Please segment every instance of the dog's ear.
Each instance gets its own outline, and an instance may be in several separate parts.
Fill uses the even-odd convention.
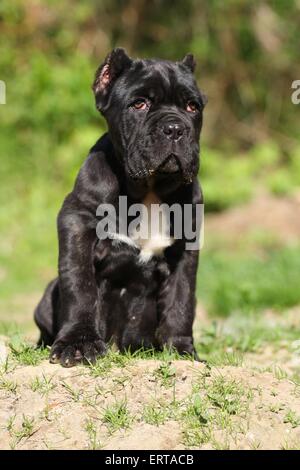
[[[194,72],[196,67],[196,62],[193,55],[194,54],[188,53],[183,59],[181,62],[181,64],[182,64],[188,68],[189,68],[191,72]]]
[[[195,70],[196,66],[196,62],[194,58],[193,54],[189,53],[182,59],[181,64],[185,66],[193,73]],[[200,92],[201,96],[202,103],[203,109],[206,104],[207,104],[208,100],[207,96],[204,93]]]
[[[105,103],[111,89],[115,81],[122,73],[126,69],[130,67],[132,63],[132,59],[128,56],[123,48],[115,48],[107,55],[103,63],[99,67],[96,72],[94,81],[92,87],[95,95],[97,108],[100,110],[102,109]]]

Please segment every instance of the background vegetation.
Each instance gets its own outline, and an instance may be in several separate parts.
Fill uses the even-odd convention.
[[[202,141],[202,158],[201,179],[206,197],[206,212],[218,212],[248,201],[262,190],[283,197],[296,195],[300,184],[299,108],[291,103],[291,82],[298,78],[300,2],[296,0],[251,1],[233,0],[222,2],[218,0],[91,0],[83,2],[78,0],[0,0],[0,79],[7,83],[7,105],[0,105],[0,156],[0,296],[3,303],[1,316],[7,318],[8,303],[17,295],[39,292],[55,273],[57,260],[56,215],[67,192],[71,190],[75,176],[89,149],[105,129],[105,123],[95,110],[91,88],[94,71],[110,49],[117,45],[124,46],[132,56],[157,56],[177,60],[190,50],[198,60],[197,79],[208,97]],[[247,246],[226,248],[211,242],[208,233],[199,275],[199,297],[205,302],[211,313],[227,315],[233,311],[258,311],[264,307],[284,308],[300,303],[299,282],[299,247],[262,241],[254,250]]]

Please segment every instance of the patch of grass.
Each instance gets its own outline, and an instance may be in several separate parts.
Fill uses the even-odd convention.
[[[286,341],[290,344],[300,336],[300,331],[298,327],[288,321],[284,321],[284,315],[278,316],[278,321],[270,322],[265,318],[258,314],[248,315],[244,317],[238,314],[235,314],[219,322],[213,321],[209,326],[202,329],[199,335],[200,339],[196,344],[196,348],[200,357],[207,360],[210,365],[218,366],[225,365],[241,366],[243,362],[243,357],[244,353],[261,351],[267,345],[271,344],[276,348]]]
[[[294,440],[289,440],[291,441],[285,440],[285,441],[281,446],[281,450],[299,450],[300,448],[300,441],[296,439]]]
[[[20,365],[37,365],[49,357],[49,350],[46,348],[38,348],[28,343],[23,340],[18,336],[12,338],[9,344],[10,350],[11,350],[13,359]]]
[[[97,404],[98,406],[98,400],[99,396],[102,397],[106,392],[104,387],[99,385],[96,385],[91,393],[85,394],[83,395],[82,399],[82,403],[87,406],[89,406],[93,408],[97,411],[98,411]]]
[[[13,381],[9,380],[5,378],[1,377],[0,380],[0,389],[3,390],[7,391],[7,392],[15,394],[17,390],[17,383]]]
[[[243,355],[239,352],[232,351],[232,352],[221,351],[219,352],[214,352],[209,358],[209,364],[212,366],[233,366],[237,367],[242,366],[243,362]]]
[[[127,358],[131,360],[133,359],[140,360],[148,360],[152,359],[166,362],[176,360],[183,360],[192,359],[192,357],[188,355],[182,357],[174,348],[170,347],[165,347],[160,351],[153,349],[155,348],[144,349],[142,348],[132,353],[129,351],[125,352]]]
[[[10,418],[9,423],[8,421],[7,428],[12,438],[12,440],[10,444],[12,449],[13,449],[17,446],[16,445],[20,443],[20,441],[33,435],[36,431],[34,424],[35,422],[34,418],[32,417],[27,416],[23,414],[22,416],[22,420],[21,424],[17,429],[14,425],[14,423],[15,417]]]
[[[91,419],[87,419],[87,420],[85,424],[85,431],[87,432],[88,438],[88,446],[89,450],[98,450],[102,448],[102,445],[97,436],[97,428],[95,422]]]
[[[52,382],[53,378],[54,377],[48,377],[43,374],[42,377],[36,377],[31,381],[30,386],[31,390],[35,392],[35,391],[39,392],[42,396],[46,395],[57,386]]]
[[[103,415],[103,421],[107,426],[111,434],[117,430],[121,429],[125,429],[129,427],[134,417],[131,416],[127,407],[127,403],[124,399],[124,401],[117,401],[113,404],[105,408]]]
[[[160,361],[166,362],[174,360],[192,360],[191,356],[180,356],[177,351],[176,351],[171,348],[164,348],[161,352],[154,349],[141,349],[137,351],[133,352],[128,350],[123,353],[109,349],[106,355],[98,359],[95,364],[88,365],[91,375],[95,377],[102,377],[106,375],[114,367],[123,368],[130,364],[133,365],[135,360],[148,360],[152,359]]]
[[[290,379],[296,386],[296,388],[299,392],[300,380],[300,370],[295,370],[293,374],[291,375]]]
[[[183,441],[186,446],[191,447],[197,447],[203,444],[208,442],[212,437],[212,428],[209,423],[210,418],[209,413],[209,409],[208,405],[207,400],[203,399],[198,393],[189,397],[189,402],[186,409],[182,415],[183,437]]]
[[[77,402],[79,402],[81,398],[83,395],[83,391],[74,388],[69,384],[64,381],[62,381],[61,384],[68,394],[72,401]]]
[[[288,377],[288,373],[279,366],[278,365],[276,365],[272,367],[271,366],[270,370],[278,380],[283,380],[287,378]]]
[[[93,377],[102,377],[108,374],[109,371],[114,367],[118,367],[123,368],[128,364],[132,357],[130,353],[121,354],[118,350],[117,352],[110,349],[104,357],[98,358],[94,364],[89,365],[90,372]]]
[[[251,441],[250,446],[251,450],[259,450],[261,447],[261,442],[258,440],[253,440],[255,441]]]
[[[174,382],[176,379],[176,369],[172,364],[172,362],[168,361],[170,362],[163,362],[154,372],[154,377],[159,380],[161,384],[165,387],[169,387],[173,386]]]
[[[229,442],[225,439],[225,441],[221,441],[217,440],[213,437],[211,440],[211,443],[213,450],[230,450],[230,446]]]
[[[221,376],[214,379],[211,386],[207,392],[207,396],[212,405],[219,408],[223,411],[230,415],[244,415],[248,409],[249,399],[253,397],[251,390],[247,390],[243,384],[234,380],[227,380],[222,376]]]
[[[50,422],[51,420],[50,414],[51,412],[51,407],[49,403],[47,402],[43,410],[41,411],[40,416],[42,420],[45,419]]]
[[[169,417],[169,411],[167,407],[168,406],[161,406],[160,404],[154,403],[150,403],[145,405],[144,410],[143,408],[142,420],[148,424],[154,425],[158,426],[165,423]]]
[[[113,377],[112,380],[116,387],[119,387],[124,388],[127,382],[128,383],[130,380],[130,376],[122,375],[124,376],[118,377]]]
[[[182,416],[183,426],[183,436],[184,444],[189,447],[197,447],[210,441],[212,437],[212,427],[210,423],[211,418],[208,405],[207,400],[203,399],[200,394],[195,394],[190,397],[188,405]]]
[[[292,428],[296,428],[296,427],[300,426],[300,416],[297,415],[296,412],[290,409],[289,409],[286,414],[283,422],[291,424]]]
[[[280,413],[280,411],[284,410],[285,406],[284,404],[276,403],[271,405],[270,404],[269,409],[270,411],[276,414]]]
[[[229,443],[228,436],[243,431],[236,419],[245,419],[249,408],[249,404],[253,396],[252,390],[246,389],[245,385],[232,379],[226,379],[221,376],[212,379],[203,374],[198,377],[194,385],[192,394],[188,397],[185,409],[181,416],[181,420],[183,428],[183,441],[186,446],[191,447],[198,447],[208,442],[214,443],[215,448],[229,448]],[[223,444],[216,439],[214,433],[218,430],[222,430],[227,436]]]
[[[203,397],[198,393],[196,393],[196,394],[192,396],[191,401],[187,409],[187,415],[196,416],[199,423],[199,424],[206,425],[208,422],[210,418],[209,409],[208,404],[206,400],[203,400]]]

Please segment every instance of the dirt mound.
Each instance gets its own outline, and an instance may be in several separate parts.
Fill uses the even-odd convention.
[[[299,242],[300,232],[300,193],[289,197],[282,197],[278,198],[267,193],[262,193],[245,205],[229,209],[220,214],[212,215],[207,215],[205,219],[205,233],[211,236],[218,234],[224,237],[228,237],[233,242],[243,241],[246,237],[257,234],[262,233],[264,237],[269,236],[284,244]]]
[[[0,377],[0,448],[5,449],[181,449],[189,448],[272,449],[300,447],[300,397],[298,388],[286,379],[280,380],[271,373],[263,373],[239,367],[209,368],[203,364],[186,361],[163,362],[152,360],[131,360],[126,363],[115,364],[106,370],[98,366],[92,368],[80,366],[70,369],[64,369],[57,365],[51,365],[46,361],[37,366],[23,366],[9,367]]]

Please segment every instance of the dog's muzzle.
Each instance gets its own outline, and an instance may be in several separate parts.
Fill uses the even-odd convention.
[[[171,154],[166,158],[162,164],[158,167],[157,172],[165,174],[170,174],[177,173],[181,172],[181,167],[180,162],[178,158],[175,154]]]

